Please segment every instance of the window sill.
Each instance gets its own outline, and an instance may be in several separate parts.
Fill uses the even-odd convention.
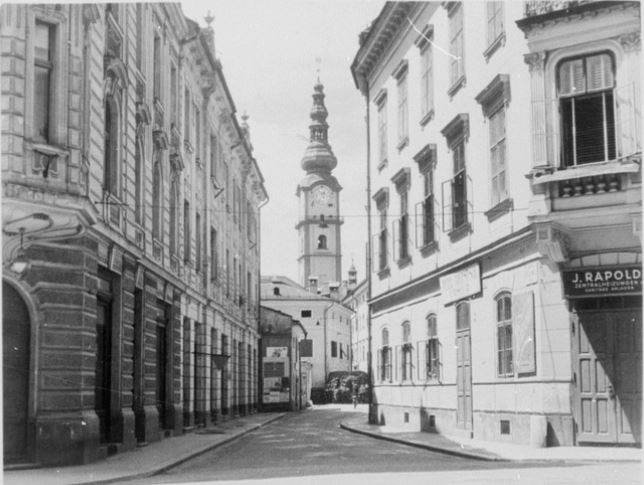
[[[497,50],[505,45],[506,37],[505,32],[503,32],[487,47],[483,54],[487,63],[492,56]]]
[[[426,125],[430,121],[434,118],[434,110],[430,109],[421,119],[418,124],[422,127]]]
[[[465,75],[463,75],[454,83],[452,85],[448,90],[447,92],[451,99],[462,87],[464,87],[466,83],[466,79]]]
[[[420,248],[420,252],[422,257],[427,257],[434,253],[438,251],[438,245],[437,241],[431,241]]]
[[[513,210],[513,199],[509,198],[506,198],[488,210],[484,214],[487,218],[490,223]]]
[[[466,222],[460,226],[451,230],[448,234],[452,242],[454,242],[461,239],[472,232],[471,222]]]
[[[398,268],[401,269],[402,269],[410,264],[411,264],[411,258],[410,256],[406,256],[406,257],[398,259],[397,262]]]
[[[390,276],[390,268],[388,267],[386,267],[378,271],[378,276],[381,280]]]
[[[379,172],[380,172],[388,165],[388,161],[385,157],[385,159],[381,160],[377,166],[378,173]]]
[[[399,152],[403,150],[409,143],[409,137],[407,136],[402,139],[401,139],[396,147]]]

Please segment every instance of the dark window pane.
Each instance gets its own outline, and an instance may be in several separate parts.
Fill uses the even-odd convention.
[[[36,65],[34,73],[35,74],[34,95],[34,136],[37,141],[45,142],[49,141],[49,118],[50,96],[50,72],[49,68]]]

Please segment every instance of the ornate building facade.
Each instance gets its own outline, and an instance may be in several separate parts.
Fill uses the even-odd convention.
[[[366,101],[372,187],[371,268],[368,320],[372,337],[375,418],[384,423],[478,438],[544,446],[602,443],[641,445],[642,349],[641,224],[640,5],[636,2],[389,2],[360,38],[360,46],[350,69]]]
[[[185,18],[178,4],[2,5],[2,83],[3,289],[4,445],[5,461],[62,464],[86,462],[218,420],[253,411],[257,403],[259,276],[259,208],[267,199],[260,170],[253,156],[246,122],[240,123],[214,48],[214,31]]]

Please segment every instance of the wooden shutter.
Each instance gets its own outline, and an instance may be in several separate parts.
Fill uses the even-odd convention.
[[[583,94],[586,90],[584,71],[583,59],[575,59],[564,62],[559,69],[559,95],[572,95]]]
[[[513,335],[513,353],[516,372],[520,374],[536,373],[536,367],[535,328],[534,311],[534,298],[532,290],[524,293],[517,294],[512,296],[512,315]]]
[[[441,195],[442,217],[442,228],[443,232],[449,232],[453,227],[452,195],[452,180],[450,179],[443,182],[441,188]]]
[[[592,91],[609,89],[613,87],[613,75],[611,57],[607,54],[599,54],[586,58],[586,70],[587,90]]]

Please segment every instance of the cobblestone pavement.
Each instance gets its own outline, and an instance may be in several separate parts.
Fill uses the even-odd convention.
[[[569,462],[490,462],[456,457],[371,438],[339,429],[339,423],[353,412],[345,407],[328,406],[289,415],[218,449],[208,452],[162,474],[135,483],[173,483],[207,481],[231,481],[263,479],[268,483],[305,483],[301,480],[306,477],[306,483],[337,483],[339,479],[349,483],[427,483],[428,479],[441,477],[441,483],[530,483],[604,483],[640,483],[640,464],[583,465]]]

